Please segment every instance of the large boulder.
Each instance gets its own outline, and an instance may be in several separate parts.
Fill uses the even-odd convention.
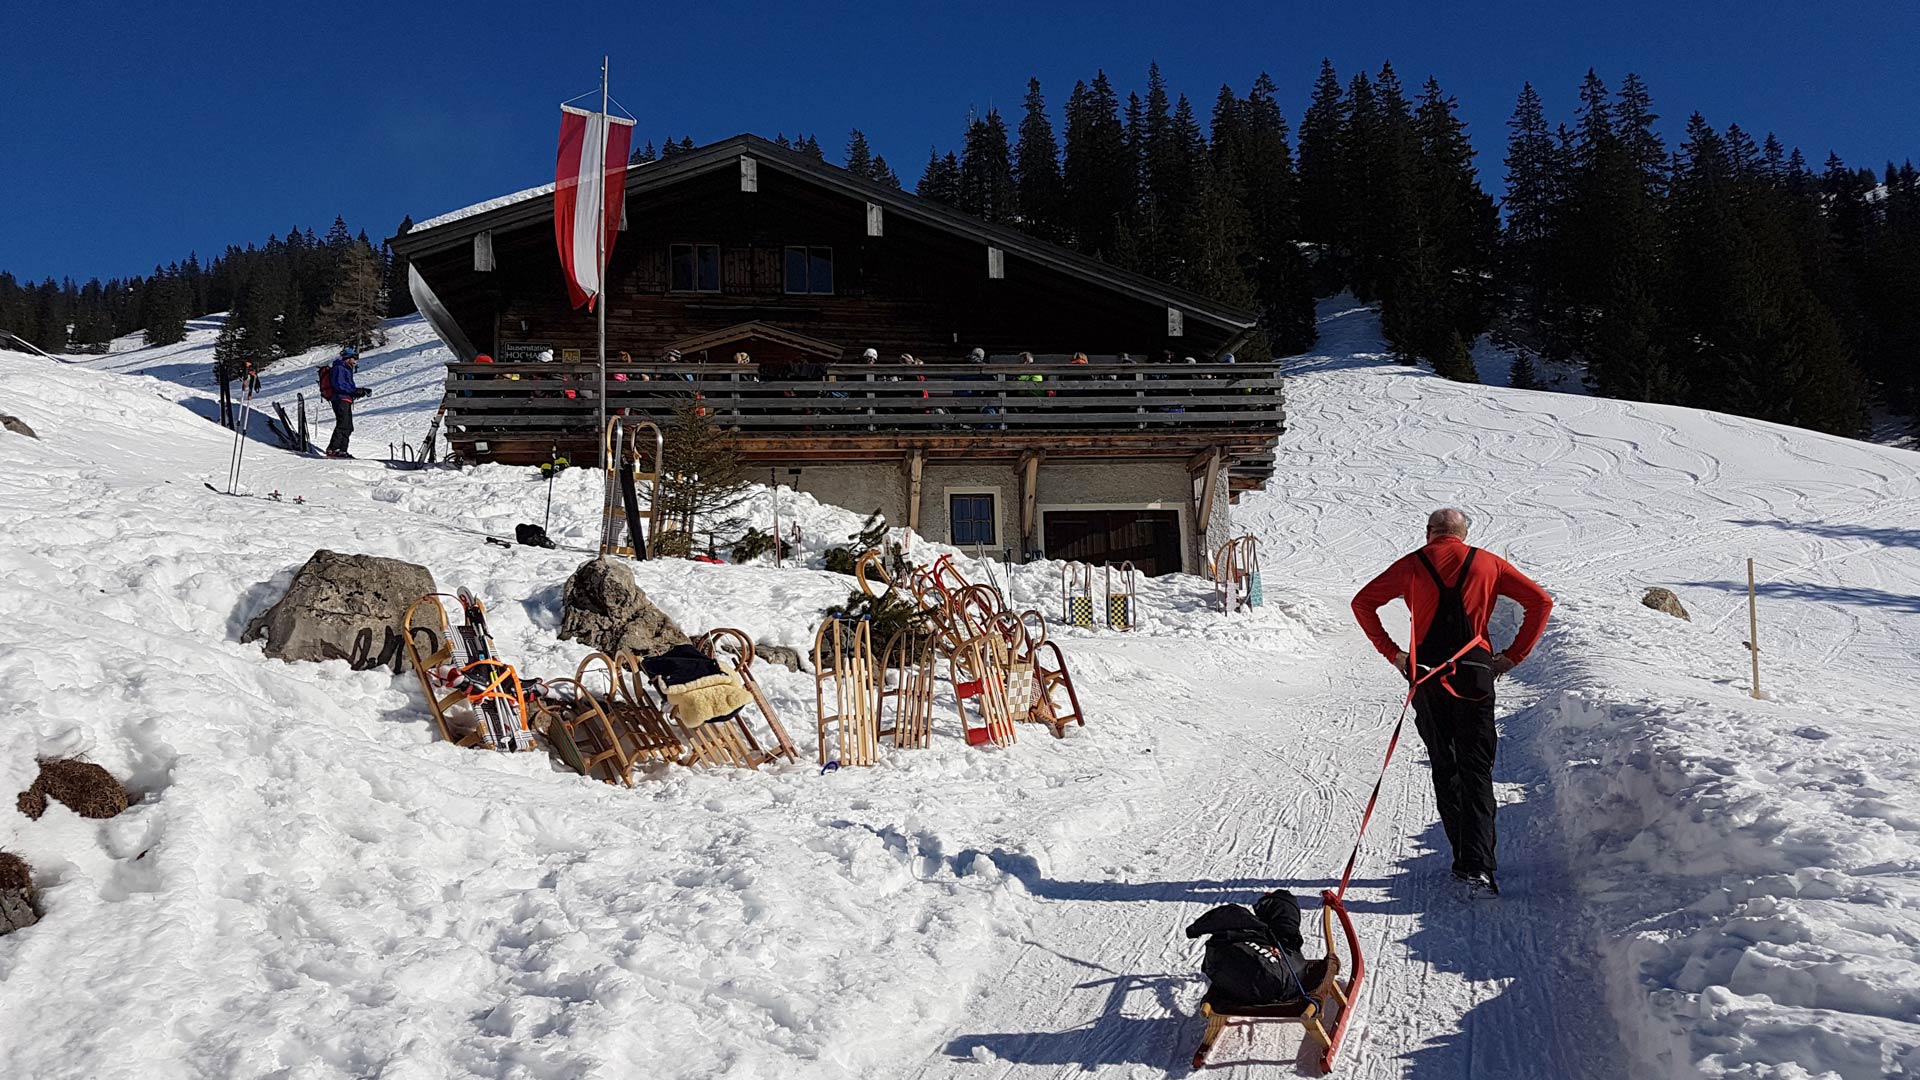
[[[47,809],[49,799],[61,803],[81,816],[92,818],[111,818],[126,810],[131,798],[119,781],[100,765],[73,759],[48,759],[40,761],[38,775],[30,787],[17,795],[16,808],[30,819],[38,820]]]
[[[35,893],[28,864],[19,856],[9,852],[0,851],[0,936],[34,925],[39,918],[35,903]]]
[[[637,584],[627,565],[608,558],[597,558],[581,565],[564,585],[562,621],[559,636],[610,654],[623,649],[642,656],[657,654],[691,639],[668,616],[651,603]]]
[[[1646,590],[1641,602],[1644,606],[1670,615],[1683,620],[1690,621],[1690,616],[1675,593],[1663,587],[1652,587]]]
[[[288,661],[347,660],[354,670],[388,669],[397,673],[406,667],[404,616],[408,608],[423,595],[437,591],[432,576],[424,567],[395,559],[319,550],[298,570],[285,595],[269,609],[251,620],[240,638],[243,643],[264,639],[266,655]]]
[[[0,428],[32,438],[37,438],[36,434],[30,426],[16,417],[0,413]]]

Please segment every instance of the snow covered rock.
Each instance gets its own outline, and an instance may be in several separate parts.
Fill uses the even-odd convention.
[[[38,437],[31,427],[16,417],[0,413],[0,428],[32,438]]]
[[[35,897],[29,865],[19,856],[9,852],[0,851],[0,936],[28,927],[37,922],[39,917],[34,904]]]
[[[16,804],[20,812],[31,819],[38,820],[46,811],[49,799],[59,802],[81,816],[91,818],[111,818],[125,810],[131,801],[125,789],[105,768],[93,763],[68,759],[53,759],[40,762],[39,773],[30,787],[19,794]]]
[[[638,656],[654,655],[691,640],[674,621],[651,602],[636,583],[632,571],[626,565],[610,559],[598,558],[582,564],[569,578],[564,587],[560,638],[577,641],[610,655],[624,648]]]
[[[800,672],[802,668],[802,657],[799,651],[788,646],[766,643],[756,643],[754,647],[755,656],[758,660],[779,665],[791,672]]]
[[[397,559],[340,553],[323,549],[317,551],[297,572],[285,595],[270,608],[250,621],[240,638],[242,643],[265,639],[265,654],[288,662],[345,659],[355,671],[388,668],[397,673],[405,666],[405,612],[418,597],[437,590],[433,578],[424,567]]]
[[[1683,620],[1692,621],[1690,616],[1675,593],[1663,587],[1652,587],[1647,590],[1642,599],[1643,606],[1662,612]]]

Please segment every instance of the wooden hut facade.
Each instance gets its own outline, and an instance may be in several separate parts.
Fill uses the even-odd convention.
[[[1254,316],[865,179],[746,134],[627,171],[625,220],[608,265],[607,328],[608,408],[664,420],[693,397],[736,436],[741,455],[823,499],[911,526],[936,539],[1013,555],[1134,562],[1149,573],[1204,569],[1205,553],[1224,539],[1232,497],[1266,483],[1285,413],[1275,365],[1233,361],[1232,352],[1253,334]],[[555,248],[550,186],[425,222],[390,242],[431,294],[429,317],[460,359],[448,367],[448,438],[466,461],[543,462],[556,447],[578,461],[594,459],[599,408],[595,316],[570,307]]]

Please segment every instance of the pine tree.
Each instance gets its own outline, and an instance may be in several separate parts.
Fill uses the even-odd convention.
[[[824,163],[826,161],[824,151],[816,138],[812,135],[808,135],[805,139],[797,143],[795,149],[804,155],[816,161]],[[690,136],[683,141],[682,152],[694,150]]]
[[[1077,84],[1069,100],[1063,180],[1067,198],[1068,220],[1077,248],[1096,255],[1112,250],[1116,232],[1131,210],[1132,181],[1129,176],[1126,137],[1119,117],[1117,97],[1103,71],[1089,84]]]
[[[1223,86],[1214,111],[1211,155],[1219,181],[1233,187],[1248,219],[1250,240],[1248,276],[1252,279],[1269,349],[1273,355],[1289,355],[1306,350],[1315,339],[1313,292],[1308,266],[1298,244],[1300,228],[1297,216],[1297,184],[1286,124],[1277,101],[1277,91],[1271,79],[1263,72],[1243,101]]]
[[[140,317],[144,325],[144,341],[149,346],[171,345],[184,340],[186,334],[187,300],[185,287],[176,275],[168,275],[157,265],[143,297],[143,310]]]
[[[929,162],[916,189],[916,193],[920,198],[946,206],[956,206],[959,200],[960,168],[958,158],[951,151],[942,158],[936,151],[930,150]]]
[[[1007,129],[997,110],[990,110],[984,118],[970,122],[959,164],[959,209],[996,223],[1009,222],[1016,219],[1015,190]]]
[[[658,156],[653,142],[649,140],[642,147],[634,149],[629,158],[629,164],[646,164],[657,160]]]
[[[664,527],[660,536],[662,554],[688,555],[698,548],[700,539],[708,539],[710,548],[729,548],[740,534],[744,521],[737,512],[751,494],[752,485],[740,462],[732,436],[718,425],[710,411],[694,399],[679,404],[663,438],[665,471],[657,495],[662,516],[672,527]]]
[[[1467,339],[1457,331],[1453,331],[1434,362],[1436,372],[1454,381],[1476,383],[1480,381]]]
[[[1183,215],[1180,246],[1183,252],[1180,283],[1197,293],[1239,308],[1253,308],[1257,293],[1244,268],[1251,258],[1248,248],[1251,232],[1250,222],[1228,178],[1220,176],[1204,158],[1196,169],[1187,197],[1190,204]]]
[[[850,134],[845,156],[845,168],[856,175],[871,178],[873,158],[864,133],[858,129],[853,129]]]
[[[1504,320],[1495,335],[1503,346],[1518,353],[1543,350],[1541,330],[1547,319],[1552,287],[1548,275],[1553,264],[1551,257],[1559,177],[1554,143],[1539,96],[1530,83],[1524,85],[1508,125],[1510,133],[1506,158],[1507,188],[1502,204],[1507,224],[1501,239],[1500,265],[1505,307],[1510,317]]]
[[[1515,351],[1509,370],[1509,386],[1515,389],[1536,390],[1541,388],[1532,357],[1527,351]]]
[[[409,279],[409,259],[395,253],[389,262],[390,270],[386,288],[389,299],[387,314],[389,319],[414,314],[418,310],[413,299]],[[411,232],[414,223],[410,215],[405,215],[395,232],[396,236],[403,236]]]
[[[356,243],[348,248],[337,273],[330,300],[320,311],[315,330],[322,340],[357,348],[386,345],[386,339],[382,323],[385,316],[386,300],[381,291],[381,275],[376,256],[368,245]]]
[[[1617,134],[1630,167],[1640,179],[1643,192],[1650,199],[1660,199],[1665,192],[1668,157],[1665,145],[1652,128],[1659,117],[1652,109],[1651,96],[1646,86],[1637,74],[1629,72],[1623,80],[1617,98]]]
[[[1048,240],[1061,240],[1064,232],[1061,222],[1063,213],[1059,150],[1051,121],[1047,115],[1039,81],[1030,77],[1013,162],[1013,170],[1021,224],[1028,232]]]
[[[1331,61],[1324,59],[1310,104],[1302,118],[1299,137],[1299,203],[1300,239],[1317,247],[1317,291],[1332,292],[1345,277],[1341,226],[1347,194],[1342,153],[1343,134],[1349,122],[1350,107]]]
[[[873,158],[869,178],[880,184],[896,190],[901,189],[901,183],[897,175],[887,162],[883,155],[876,154]]]

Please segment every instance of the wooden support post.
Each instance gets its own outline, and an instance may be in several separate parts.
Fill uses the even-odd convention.
[[[1217,483],[1221,468],[1221,452],[1218,447],[1189,461],[1190,470],[1197,461],[1205,471],[1196,508],[1195,534],[1204,537],[1209,524],[1217,488]]]
[[[1750,634],[1748,644],[1752,660],[1752,685],[1751,694],[1754,699],[1763,699],[1760,681],[1760,668],[1757,629],[1757,592],[1755,582],[1754,560],[1750,557],[1747,561],[1749,592]]]
[[[1037,525],[1037,470],[1044,457],[1044,451],[1031,449],[1023,451],[1017,467],[1020,484],[1020,521],[1021,555],[1023,559],[1027,551],[1033,548],[1033,535]]]
[[[907,506],[908,528],[915,532],[919,531],[922,513],[922,481],[925,456],[925,451],[921,448],[914,448],[909,451],[907,464],[908,478],[908,489]]]

